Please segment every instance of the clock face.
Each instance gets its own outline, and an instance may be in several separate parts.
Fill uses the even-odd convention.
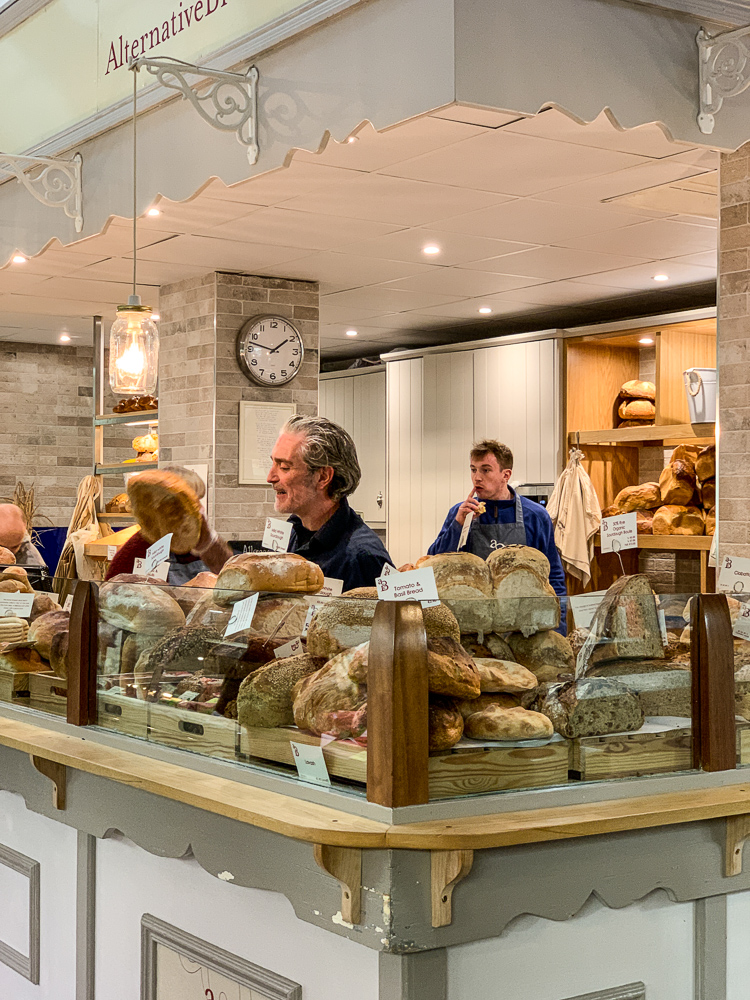
[[[242,371],[253,381],[265,387],[281,386],[287,384],[298,374],[304,355],[304,351],[301,336],[291,322],[279,316],[269,315],[254,318],[243,326],[237,337],[237,358]]]

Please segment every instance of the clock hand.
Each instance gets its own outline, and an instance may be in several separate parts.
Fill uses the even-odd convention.
[[[274,353],[278,351],[281,347],[292,339],[290,337],[283,341],[274,348],[269,351],[269,353]]]
[[[261,344],[255,341],[253,341],[250,346],[254,348],[255,347],[259,347],[273,353],[273,349],[269,347],[266,345]]]

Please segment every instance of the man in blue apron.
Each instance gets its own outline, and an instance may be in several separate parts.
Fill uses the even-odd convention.
[[[470,452],[470,468],[473,487],[467,499],[451,508],[435,541],[427,551],[431,555],[447,552],[468,551],[485,559],[497,548],[517,544],[530,546],[544,553],[550,564],[549,582],[560,599],[566,598],[565,577],[560,557],[554,542],[554,529],[550,518],[544,507],[516,493],[509,485],[514,458],[510,449],[496,440],[489,439],[476,443]],[[472,517],[467,533],[465,529],[469,513]],[[565,603],[561,599],[564,620]]]

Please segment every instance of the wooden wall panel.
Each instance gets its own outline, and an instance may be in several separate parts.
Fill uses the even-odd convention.
[[[693,324],[663,329],[656,338],[657,352],[656,380],[657,390],[657,424],[681,424],[690,422],[689,410],[682,375],[685,370],[692,367],[716,368],[716,324],[714,320],[704,321],[706,325]]]
[[[615,402],[623,382],[639,378],[639,352],[636,348],[615,347],[601,341],[596,343],[566,343],[567,373],[567,396],[566,403],[568,432],[615,428]]]

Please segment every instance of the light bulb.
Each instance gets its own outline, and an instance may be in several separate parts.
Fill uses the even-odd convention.
[[[422,248],[423,254],[428,255],[435,255],[440,253],[440,247],[433,245],[428,245]]]
[[[158,350],[159,342],[158,331],[152,317],[150,307],[132,301],[127,305],[118,307],[116,319],[111,329],[109,368],[110,385],[115,394],[125,396],[153,394],[156,390],[158,374]]]
[[[59,338],[60,343],[68,343],[71,341],[71,337],[67,334],[66,333],[62,333]]]
[[[662,273],[660,273],[653,276],[653,280],[657,282],[665,282],[669,280],[669,275]]]
[[[158,208],[153,207],[148,209],[147,214],[150,217],[155,217],[160,216],[161,212]]]
[[[351,337],[355,337],[358,335],[358,331],[353,329],[351,329],[346,331],[346,336]]]
[[[485,307],[480,307],[478,311],[479,313],[485,315],[490,314],[492,313],[492,309],[490,307],[484,306]]]
[[[12,263],[19,264],[27,262],[27,258],[21,254],[15,254],[12,259]]]
[[[648,337],[644,337],[639,339],[639,344],[644,345],[653,345],[654,341],[653,338]]]

